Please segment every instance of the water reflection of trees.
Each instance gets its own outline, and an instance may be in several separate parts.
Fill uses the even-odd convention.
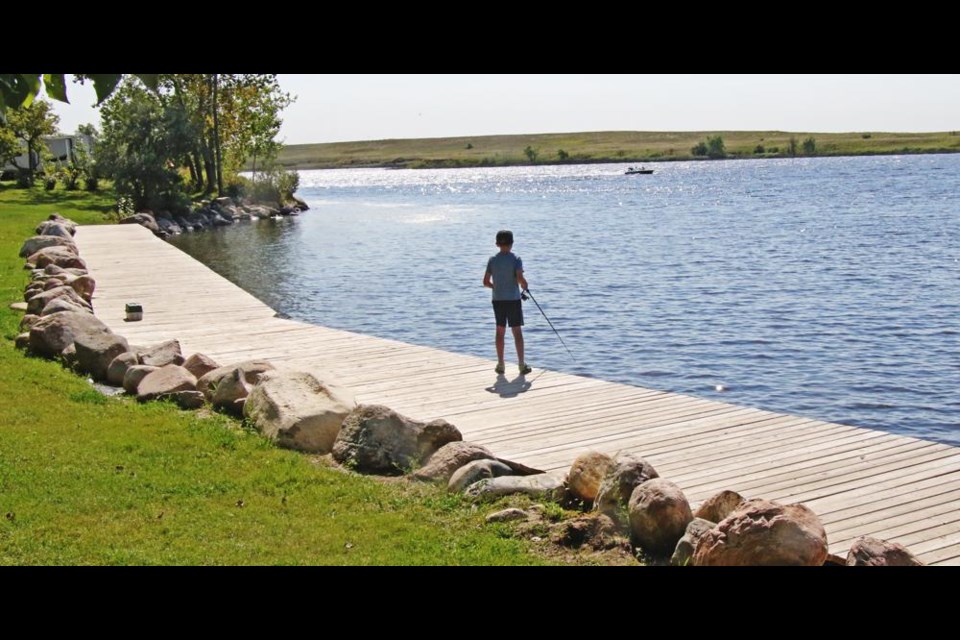
[[[238,223],[234,225],[199,232],[187,233],[171,238],[170,243],[232,282],[255,295],[274,309],[280,310],[293,284],[291,280],[292,272],[284,255],[290,251],[292,237],[299,231],[295,219],[284,218],[279,220],[272,219]]]

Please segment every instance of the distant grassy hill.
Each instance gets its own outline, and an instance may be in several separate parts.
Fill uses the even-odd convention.
[[[531,163],[531,154],[536,164],[661,161],[694,159],[693,147],[716,135],[722,136],[727,157],[737,158],[882,154],[960,152],[960,131],[932,133],[894,133],[870,132],[831,133],[764,131],[638,132],[598,132],[385,140],[289,145],[280,152],[279,161],[287,168],[306,169],[356,167],[403,167],[408,168],[517,165]],[[814,139],[814,150],[804,149],[804,141]],[[790,153],[791,137],[794,141],[795,153]]]

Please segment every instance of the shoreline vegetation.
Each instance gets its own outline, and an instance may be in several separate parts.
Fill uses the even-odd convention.
[[[403,139],[284,145],[278,154],[278,162],[284,169],[383,168],[444,168],[605,163],[629,163],[725,159],[735,159],[952,153],[960,152],[960,131],[921,133],[861,132],[837,133],[763,131],[638,132],[621,131]]]

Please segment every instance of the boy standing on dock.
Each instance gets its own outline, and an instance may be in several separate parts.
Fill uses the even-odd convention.
[[[512,252],[513,241],[513,232],[508,230],[500,230],[496,236],[496,244],[499,248],[499,253],[489,258],[482,286],[493,289],[492,298],[496,324],[496,348],[498,363],[495,369],[496,373],[501,374],[505,373],[504,354],[504,341],[507,323],[512,328],[518,359],[519,373],[523,375],[531,372],[532,368],[524,362],[524,341],[522,333],[523,319],[521,300],[521,292],[527,289],[528,285],[523,273],[522,260]]]

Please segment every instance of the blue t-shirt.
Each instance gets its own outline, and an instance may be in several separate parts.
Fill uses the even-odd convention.
[[[517,278],[517,271],[523,271],[522,260],[512,252],[504,253],[500,252],[490,258],[488,262],[486,272],[492,276],[493,284],[492,297],[493,301],[520,300],[520,290]]]

